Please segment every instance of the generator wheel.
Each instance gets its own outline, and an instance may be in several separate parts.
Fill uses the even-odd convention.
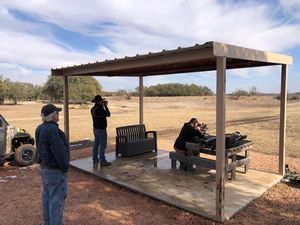
[[[14,156],[16,162],[21,166],[27,166],[33,164],[37,156],[37,152],[35,148],[30,144],[23,144],[25,145],[20,145],[16,150]]]

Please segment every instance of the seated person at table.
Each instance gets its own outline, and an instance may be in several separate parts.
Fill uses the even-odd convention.
[[[193,138],[200,137],[200,138],[203,137],[202,131],[203,133],[206,125],[202,123],[201,125],[196,118],[192,118],[189,122],[185,123],[181,130],[179,135],[176,140],[174,144],[174,149],[176,152],[177,153],[183,155],[187,155],[187,150],[185,147],[185,142],[192,142],[193,140]],[[198,151],[193,151],[193,155],[197,155],[199,154]]]

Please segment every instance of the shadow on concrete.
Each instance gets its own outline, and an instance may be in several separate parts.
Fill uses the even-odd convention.
[[[211,219],[216,220],[215,214],[216,196],[215,170],[198,167],[192,174],[178,169],[172,170],[168,151],[162,150],[158,150],[158,152],[152,152],[127,158],[123,157],[116,157],[114,152],[107,153],[107,159],[113,163],[108,167],[101,167],[99,164],[93,165],[92,158],[88,158],[71,161],[71,166],[83,171],[122,186],[130,190],[167,203],[174,206]],[[267,190],[280,181],[282,177],[278,175],[254,170],[249,170],[247,174],[241,173],[237,173],[235,181],[227,181],[225,185],[225,202],[224,206],[225,214],[227,220],[253,200],[259,197]]]

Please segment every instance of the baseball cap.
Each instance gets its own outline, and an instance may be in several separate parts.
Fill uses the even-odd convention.
[[[58,107],[54,106],[56,105],[50,104],[46,104],[48,105],[43,106],[41,110],[41,112],[42,116],[46,116],[56,111],[57,112],[62,111],[62,108]]]

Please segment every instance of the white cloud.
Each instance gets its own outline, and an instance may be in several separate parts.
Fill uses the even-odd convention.
[[[296,19],[300,19],[300,1],[298,0],[279,0],[279,4],[281,5],[285,12],[291,16]]]
[[[33,0],[21,1],[1,0],[0,5],[0,61],[27,69],[30,73],[37,70],[48,71],[53,68],[114,58],[159,51],[163,49],[172,49],[179,46],[186,47],[197,43],[201,44],[208,41],[216,41],[269,51],[287,53],[289,49],[300,45],[300,26],[294,18],[300,18],[300,2],[296,0],[279,0],[278,4],[256,1],[181,0],[100,0],[92,0],[88,1],[82,0]],[[70,43],[65,43],[52,32],[50,25],[54,25],[65,30],[74,32],[90,38],[98,44],[94,50],[87,52],[80,50]],[[162,81],[167,81],[168,78],[153,77],[148,80],[152,84]],[[235,75],[247,77],[255,72],[243,72],[235,71]],[[17,16],[18,11],[32,19],[24,20]],[[123,80],[113,79],[114,83],[119,81],[121,86],[130,84]],[[108,85],[113,85],[111,81],[104,80]],[[1,74],[10,71],[0,69]],[[22,70],[14,70],[22,74]],[[278,14],[286,16],[279,18]],[[31,81],[35,82],[39,79]]]
[[[99,31],[93,29],[88,31],[92,35],[105,36],[112,40],[112,47],[122,54],[130,52],[138,53],[148,51],[175,48],[179,46],[189,46],[195,44],[213,40],[271,51],[282,51],[287,47],[286,40],[286,31],[290,37],[297,37],[299,33],[299,25],[281,25],[284,21],[272,19],[272,10],[270,6],[259,4],[233,4],[221,5],[214,1],[166,1],[162,2],[150,1],[144,1],[134,2],[136,6],[131,5],[132,1],[128,1],[125,8],[123,4],[116,9],[112,3],[108,11],[116,11],[117,13],[110,15],[100,13],[101,15],[95,22],[99,24],[103,21],[109,20],[113,24],[102,27]],[[290,45],[299,44],[299,40],[293,40]],[[86,33],[88,28],[81,27],[80,30]],[[156,7],[153,3],[157,3]]]
[[[6,78],[8,78],[12,81],[25,82],[29,83],[40,84],[45,83],[45,82],[50,74],[50,70],[34,70],[30,68],[21,66],[16,64],[0,63],[0,75],[2,75]]]
[[[41,37],[26,34],[22,33],[12,32],[6,32],[0,31],[0,40],[1,38],[0,47],[1,50],[0,55],[1,62],[4,60],[9,63],[14,63],[22,65],[25,65],[36,68],[51,68],[51,66],[66,66],[76,62],[78,63],[84,60],[88,61],[93,57],[86,53],[77,52],[73,52],[56,45],[49,40]]]
[[[252,68],[234,69],[230,70],[230,72],[229,73],[234,75],[237,76],[245,78],[258,77],[268,76],[270,74],[276,74],[276,72],[279,76],[281,73],[281,67],[279,66],[271,66],[269,67],[260,67]]]
[[[122,90],[131,91],[135,89],[139,84],[139,78],[135,77],[112,77],[96,77],[96,78],[100,83],[104,91],[111,91]]]
[[[157,0],[149,1],[138,1],[128,0],[119,1],[115,0],[99,1],[90,1],[87,5],[85,1],[35,1],[31,0],[23,3],[18,2],[18,4],[9,2],[11,7],[36,15],[43,20],[57,25],[67,30],[75,31],[87,35],[103,36],[111,39],[114,49],[123,53],[123,49],[127,51],[131,48],[138,53],[146,49],[149,51],[168,47],[173,48],[180,46],[192,45],[196,43],[201,43],[212,40],[220,41],[250,47],[259,48],[271,51],[282,51],[286,46],[286,37],[285,32],[288,32],[289,37],[296,37],[300,35],[299,25],[280,25],[284,22],[280,19],[274,19],[274,10],[271,4],[269,5],[258,2],[232,3],[226,3],[222,4],[217,1],[174,0],[162,1]],[[292,44],[299,44],[300,41],[293,40]],[[286,8],[289,6],[282,5]]]

